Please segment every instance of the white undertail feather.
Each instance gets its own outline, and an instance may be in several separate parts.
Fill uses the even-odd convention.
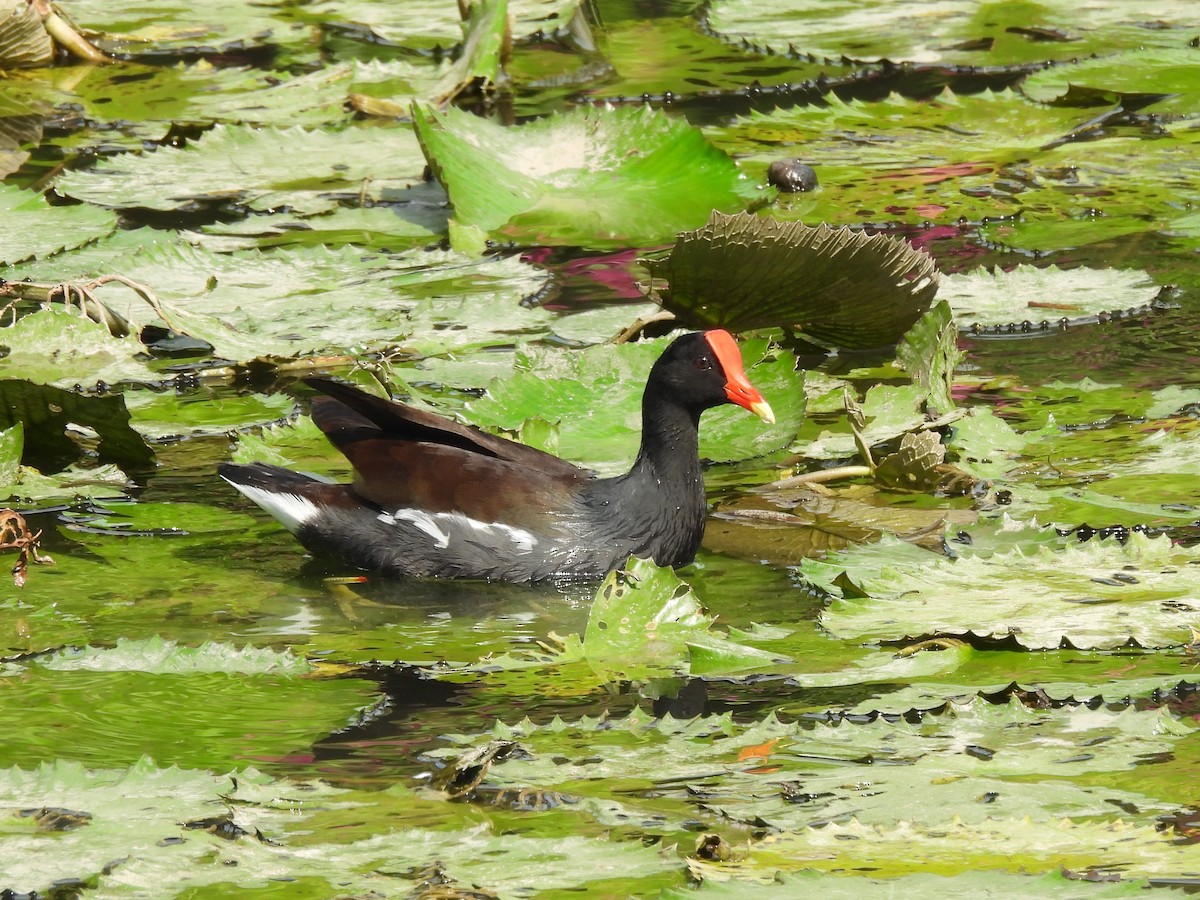
[[[304,525],[316,517],[319,511],[316,505],[304,497],[290,493],[280,493],[241,484],[226,478],[227,482],[281,523],[289,531],[294,534]]]

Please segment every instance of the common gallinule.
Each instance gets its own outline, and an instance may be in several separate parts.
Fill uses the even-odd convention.
[[[652,367],[643,396],[641,449],[629,473],[604,479],[559,457],[362,391],[332,379],[312,377],[305,382],[325,395],[314,399],[311,410],[315,423],[354,466],[353,484],[331,484],[269,464],[222,464],[218,471],[225,480],[280,521],[313,553],[334,554],[361,568],[395,574],[486,579],[517,582],[601,576],[624,563],[631,554],[651,558],[661,565],[681,565],[692,561],[705,527],[706,503],[698,450],[698,423],[702,411],[730,401],[773,423],[772,409],[746,378],[737,344],[726,330],[686,334],[672,343]]]

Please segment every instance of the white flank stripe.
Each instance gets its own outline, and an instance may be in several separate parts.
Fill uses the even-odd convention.
[[[302,526],[317,516],[319,509],[314,503],[299,495],[288,493],[278,493],[229,481],[232,486],[271,515],[293,534]]]
[[[460,513],[429,513],[418,509],[403,508],[391,513],[383,513],[377,516],[378,520],[390,526],[405,521],[433,539],[435,549],[447,549],[450,542],[450,528],[476,532],[489,537],[497,533],[506,537],[514,544],[517,551],[523,553],[531,552],[538,540],[533,533],[501,523],[488,523],[477,520]]]
[[[426,512],[415,509],[399,509],[394,514],[382,514],[379,519],[389,524],[394,524],[398,521],[410,522],[417,529],[434,539],[436,549],[446,549],[449,545],[449,534],[441,529],[435,522],[435,517]]]

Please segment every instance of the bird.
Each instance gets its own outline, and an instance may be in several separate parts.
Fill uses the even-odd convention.
[[[314,555],[335,557],[359,569],[388,575],[470,579],[522,583],[600,578],[637,556],[671,567],[690,564],[700,544],[708,514],[697,438],[701,412],[731,402],[773,424],[772,408],[747,378],[736,341],[726,330],[716,329],[678,336],[655,361],[643,390],[641,446],[631,469],[621,476],[603,477],[549,453],[362,390],[330,377],[312,376],[303,381],[320,394],[311,403],[312,420],[353,466],[353,483],[330,483],[268,463],[222,464],[217,469],[223,479],[279,521]]]

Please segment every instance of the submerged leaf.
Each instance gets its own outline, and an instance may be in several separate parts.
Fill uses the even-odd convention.
[[[821,225],[817,228],[744,214],[727,216],[715,211],[705,227],[679,235],[668,259],[648,263],[651,273],[670,282],[663,294],[663,305],[690,324],[704,326],[718,325],[735,331],[784,326],[831,347],[868,348],[893,344],[929,306],[938,288],[938,274],[931,258],[899,239]]]

